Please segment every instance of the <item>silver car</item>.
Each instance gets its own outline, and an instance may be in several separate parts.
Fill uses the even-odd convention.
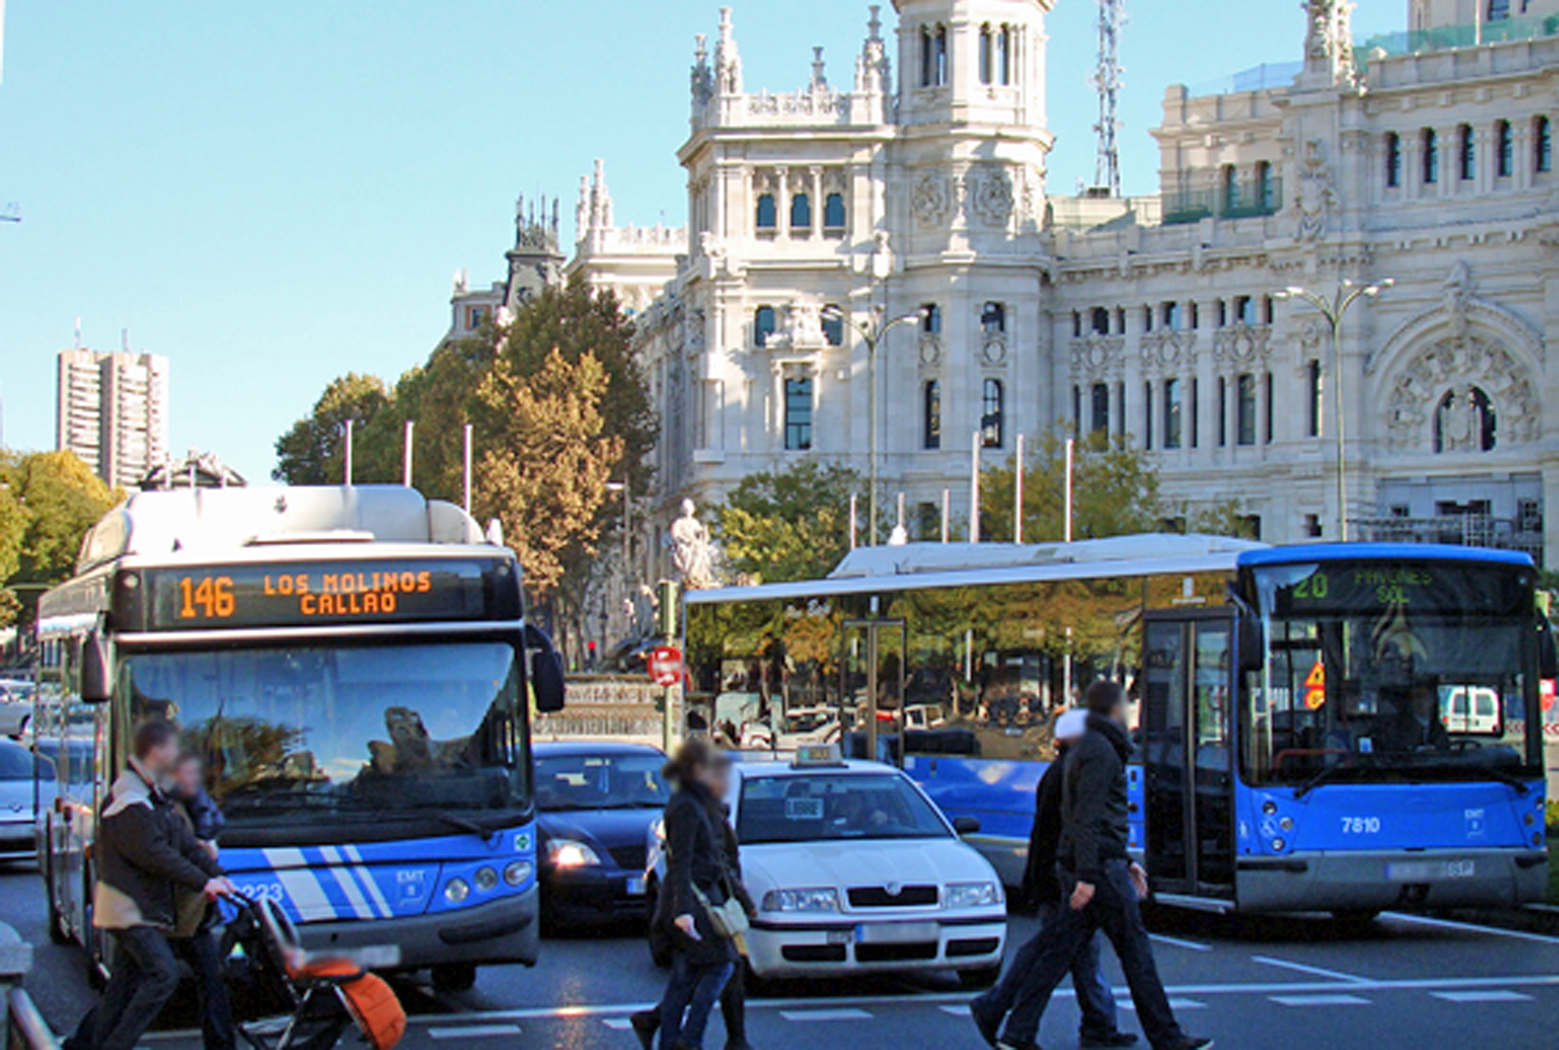
[[[31,858],[35,853],[35,814],[34,755],[28,748],[12,740],[0,738],[0,860]],[[49,785],[48,796],[51,801],[53,792]]]

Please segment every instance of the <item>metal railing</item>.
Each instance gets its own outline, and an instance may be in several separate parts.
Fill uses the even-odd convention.
[[[1163,196],[1163,225],[1195,223],[1205,218],[1239,219],[1274,215],[1281,209],[1283,200],[1282,179],[1274,177],[1263,180],[1242,181],[1232,186],[1222,186],[1212,189],[1171,192]]]
[[[28,993],[22,987],[12,987],[6,997],[7,1028],[6,1045],[7,1050],[59,1050],[59,1042],[45,1021]]]
[[[1541,566],[1544,552],[1542,529],[1536,523],[1487,515],[1469,514],[1465,515],[1447,515],[1423,518],[1389,517],[1355,519],[1351,522],[1358,530],[1360,539],[1375,542],[1393,542],[1478,547],[1522,551],[1530,554]]]
[[[1355,46],[1356,62],[1367,63],[1371,52],[1382,52],[1390,56],[1542,38],[1559,34],[1559,15],[1508,18],[1478,23],[1442,26],[1422,30],[1400,31],[1376,34]]]

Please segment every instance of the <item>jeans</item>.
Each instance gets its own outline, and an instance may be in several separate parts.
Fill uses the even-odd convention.
[[[1105,861],[1092,901],[1080,912],[1062,904],[1052,937],[1021,982],[1004,1031],[1004,1042],[1023,1044],[1034,1042],[1049,998],[1082,949],[1100,929],[1109,938],[1119,958],[1141,1024],[1150,1044],[1158,1050],[1174,1045],[1185,1037],[1174,1017],[1156,969],[1148,936],[1143,924],[1136,892],[1126,860]],[[1069,890],[1076,885],[1076,878],[1062,871],[1062,885]]]
[[[177,988],[179,977],[178,966],[166,935],[154,927],[140,926],[111,931],[118,949],[111,976],[97,1007],[91,1044],[92,1050],[134,1050],[139,1040]]]
[[[1102,933],[1096,931],[1071,961],[1070,972],[1082,1017],[1079,1031],[1084,1038],[1111,1035],[1118,1031],[1117,1009],[1113,993],[1101,975],[1100,964]],[[1040,927],[1036,934],[1020,947],[1011,965],[998,983],[984,998],[1004,1015],[1013,1009],[1024,977],[1032,970],[1055,934],[1064,902],[1052,901],[1040,905],[1038,912]]]
[[[719,1004],[726,1031],[726,1046],[737,1047],[746,1044],[745,1004],[746,1000],[744,978],[741,969],[735,966],[720,995]],[[638,1013],[633,1016],[646,1018],[653,1026],[653,1030],[659,1030],[661,1013],[658,1007]],[[76,1050],[68,1047],[64,1050]]]
[[[674,957],[671,976],[660,1006],[659,1050],[670,1050],[678,1046],[701,1047],[710,1015],[734,969],[730,961],[697,967],[690,962],[685,952],[678,951]]]
[[[210,931],[202,931],[186,939],[177,939],[172,942],[177,953],[191,968],[194,974],[205,1050],[236,1050],[236,1033],[233,1012],[223,969],[218,936]]]

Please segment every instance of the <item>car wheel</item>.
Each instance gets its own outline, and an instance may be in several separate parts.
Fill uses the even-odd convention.
[[[457,963],[433,967],[431,973],[433,986],[437,991],[446,993],[466,991],[473,987],[477,978],[477,966],[472,963]]]
[[[973,990],[990,988],[999,980],[1002,966],[998,965],[958,971],[959,980],[962,987]]]

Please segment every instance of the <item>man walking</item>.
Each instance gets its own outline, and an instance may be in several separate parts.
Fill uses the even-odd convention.
[[[94,848],[98,877],[94,895],[94,926],[113,935],[117,950],[112,975],[95,1012],[90,1050],[132,1050],[178,986],[178,968],[168,937],[176,923],[175,890],[181,887],[214,898],[234,891],[214,858],[199,844],[165,792],[164,786],[180,757],[176,726],[158,720],[143,723],[135,732],[129,766],[115,782],[101,819]]]
[[[1003,1019],[1015,1004],[1021,984],[1053,938],[1063,903],[1061,886],[1056,874],[1057,851],[1062,828],[1062,766],[1069,748],[1088,731],[1086,711],[1072,708],[1058,716],[1054,730],[1056,755],[1036,787],[1036,804],[1024,881],[1024,896],[1037,903],[1038,932],[1019,949],[1002,980],[989,992],[972,1001],[969,1008],[979,1030],[988,1043],[995,1047]],[[1114,995],[1100,973],[1100,947],[1103,935],[1096,931],[1072,960],[1070,970],[1081,1013],[1080,1046],[1085,1050],[1134,1046],[1138,1036],[1118,1030]]]
[[[1085,703],[1088,713],[1087,732],[1073,747],[1062,770],[1062,830],[1058,851],[1058,870],[1067,905],[1060,909],[1054,934],[1019,985],[1017,997],[997,1044],[1003,1050],[1037,1050],[1036,1037],[1047,1001],[1081,950],[1099,929],[1109,938],[1119,957],[1142,1028],[1154,1050],[1205,1050],[1213,1041],[1189,1036],[1178,1025],[1158,975],[1138,903],[1147,891],[1146,873],[1128,859],[1128,817],[1125,762],[1132,749],[1126,734],[1126,695],[1118,683],[1100,679],[1088,688]]]

